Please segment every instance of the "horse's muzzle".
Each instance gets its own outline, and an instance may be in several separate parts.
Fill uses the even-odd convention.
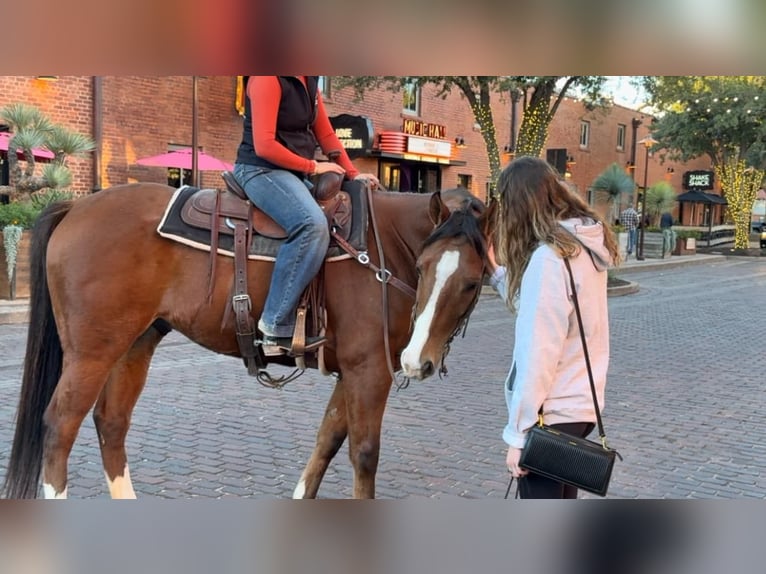
[[[410,379],[423,380],[433,375],[435,371],[434,363],[430,360],[427,360],[421,364],[408,363],[407,361],[403,359],[402,364],[402,370],[404,375]]]

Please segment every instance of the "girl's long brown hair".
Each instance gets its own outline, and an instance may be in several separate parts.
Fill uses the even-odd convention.
[[[572,218],[588,218],[601,223],[604,231],[604,244],[612,259],[613,264],[619,263],[620,259],[617,241],[608,224],[575,192],[559,181],[559,174],[545,161],[537,157],[523,156],[512,161],[501,173],[498,183],[498,203],[494,207],[494,249],[497,262],[505,266],[509,305],[513,308],[513,302],[520,289],[521,280],[532,253],[541,242],[547,244],[563,257],[575,256],[581,250],[581,245],[574,236],[560,225],[561,221]]]

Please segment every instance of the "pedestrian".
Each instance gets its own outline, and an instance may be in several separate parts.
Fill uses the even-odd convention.
[[[511,162],[501,173],[498,184],[498,198],[490,253],[491,283],[516,315],[512,364],[504,386],[509,419],[501,435],[508,446],[506,465],[509,472],[519,480],[520,498],[577,498],[577,489],[521,469],[518,462],[528,433],[541,414],[545,424],[574,435],[585,437],[593,430],[596,416],[564,257],[569,259],[577,290],[599,404],[602,407],[609,356],[609,330],[607,310],[607,269],[619,261],[618,246],[613,233],[602,217],[579,196],[558,181],[557,172],[546,162],[536,157],[520,157]]]
[[[325,215],[311,194],[309,176],[330,172],[344,174],[347,179],[364,179],[374,188],[380,184],[373,174],[359,174],[334,132],[324,106],[316,76],[245,76],[245,110],[242,139],[237,152],[234,174],[250,200],[284,229],[287,236],[276,257],[267,298],[257,326],[263,336],[263,350],[266,355],[279,355],[291,349],[298,302],[304,290],[321,267],[329,244],[329,229]],[[319,162],[314,159],[318,144],[326,155],[339,152],[337,162]],[[305,350],[313,350],[324,343],[324,337],[307,337]]]
[[[639,221],[639,214],[631,205],[620,213],[620,223],[627,233],[628,234],[627,251],[627,255],[630,256],[636,246],[636,241],[637,229]]]
[[[668,212],[664,212],[661,216],[660,223],[660,227],[663,237],[663,256],[667,256],[671,254],[675,247],[677,233],[672,229],[673,223],[673,218],[672,214]]]

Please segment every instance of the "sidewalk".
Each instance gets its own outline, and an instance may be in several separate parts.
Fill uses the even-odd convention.
[[[623,262],[613,273],[618,276],[643,271],[651,271],[674,268],[689,265],[705,264],[725,261],[727,256],[723,255],[702,254],[698,253],[694,255],[677,256],[673,255],[664,259],[646,259],[642,261],[635,260],[635,255]]]
[[[633,255],[629,260],[622,262],[620,266],[612,271],[614,275],[620,278],[625,278],[624,276],[639,272],[663,270],[692,265],[707,264],[725,261],[728,256],[722,255],[700,254],[698,253],[694,255],[680,256],[671,256],[665,259],[646,259],[642,261],[637,261]],[[637,284],[630,281],[630,286],[614,288],[610,288],[610,295],[629,294],[636,291]],[[496,295],[494,289],[490,286],[485,284],[482,289],[482,295]]]

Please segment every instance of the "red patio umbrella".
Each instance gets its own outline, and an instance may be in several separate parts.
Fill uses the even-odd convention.
[[[143,158],[136,160],[136,164],[147,166],[169,167],[187,169],[192,169],[192,152],[191,148],[184,148],[162,154]],[[233,165],[218,159],[199,150],[197,156],[198,169],[210,171],[228,171],[233,169]]]
[[[49,160],[55,157],[54,153],[49,150],[41,148],[33,148],[32,152],[35,159],[42,160]],[[6,132],[0,132],[0,152],[3,151],[7,152],[9,149],[9,145],[13,134]],[[22,160],[25,159],[23,152],[19,147],[17,150],[17,157]]]

